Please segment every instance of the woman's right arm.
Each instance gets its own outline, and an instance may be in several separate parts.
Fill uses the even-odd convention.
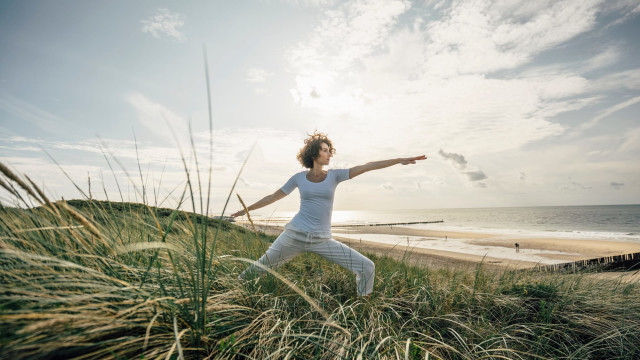
[[[273,193],[263,198],[251,205],[246,208],[250,211],[255,210],[266,206],[271,204],[287,196],[281,189],[279,189]],[[245,215],[245,210],[243,209],[231,215],[231,217],[235,217]]]

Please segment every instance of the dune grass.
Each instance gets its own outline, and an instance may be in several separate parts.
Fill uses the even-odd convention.
[[[1,184],[21,207],[0,207],[0,359],[97,358],[132,359],[267,359],[355,359],[632,359],[640,357],[640,284],[591,280],[580,274],[545,274],[523,271],[486,269],[480,264],[475,270],[450,268],[431,269],[369,254],[376,265],[376,284],[371,298],[357,298],[354,275],[313,255],[304,255],[260,279],[237,280],[248,259],[257,259],[274,238],[194,213],[130,203],[85,200],[52,202],[29,180],[15,174],[3,165]]]

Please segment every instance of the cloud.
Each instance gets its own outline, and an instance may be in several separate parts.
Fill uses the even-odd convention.
[[[487,176],[481,171],[471,171],[467,172],[464,172],[465,175],[467,175],[470,181],[478,181],[482,180],[487,179]]]
[[[591,190],[594,188],[592,186],[584,185],[580,183],[573,181],[568,181],[570,182],[566,184],[561,187],[561,190],[570,191]]]
[[[589,91],[601,91],[625,89],[632,90],[640,90],[640,68],[636,68],[628,70],[605,75],[592,81]]]
[[[135,92],[131,92],[125,95],[126,101],[135,108],[138,118],[138,122],[147,130],[171,144],[177,140],[181,147],[189,146],[189,135],[185,129],[188,129],[186,119],[175,113],[163,105],[153,101],[141,93]]]
[[[267,186],[268,185],[260,182],[246,180],[244,176],[239,178],[239,183],[243,186],[247,188],[262,189],[266,188]]]
[[[315,70],[326,66],[330,72],[342,70],[350,67],[362,57],[371,53],[383,44],[396,21],[397,17],[410,8],[410,2],[401,0],[365,0],[347,2],[334,10],[328,10],[324,13],[324,17],[312,36],[311,40],[299,44],[288,52],[289,60],[297,70]]]
[[[17,174],[26,174],[53,199],[58,199],[60,195],[70,198],[77,198],[81,194],[74,188],[69,187],[69,181],[60,169],[49,160],[41,157],[13,156],[2,156],[1,161],[12,168]],[[75,164],[63,164],[62,167],[69,177],[86,192],[88,191],[87,179],[91,176],[93,184],[97,183],[98,181],[101,168],[93,164]],[[70,188],[72,191],[63,192]],[[91,192],[98,191],[95,188]]]
[[[446,185],[447,182],[445,178],[440,176],[420,176],[420,178],[414,182],[415,188],[419,189],[426,188],[442,187],[442,186]]]
[[[279,0],[282,2],[287,4],[296,6],[313,7],[323,7],[335,4],[338,0]]]
[[[33,104],[16,97],[6,92],[2,91],[0,94],[0,109],[12,116],[14,121],[26,121],[34,125],[38,128],[44,131],[55,134],[60,134],[62,131],[62,125],[66,125],[66,121],[58,116]],[[5,116],[2,121],[7,121]]]
[[[616,19],[606,26],[609,27],[618,25],[625,22],[630,19],[640,14],[640,4],[635,0],[622,0],[620,1],[613,1],[607,2],[603,12],[608,15],[609,13],[613,13],[615,12],[624,14],[624,15]]]
[[[464,156],[459,154],[453,153],[446,153],[441,149],[440,148],[439,153],[444,159],[449,160],[459,169],[465,169],[467,165],[467,162]]]
[[[454,153],[448,153],[440,149],[439,154],[446,160],[453,164],[459,171],[459,173],[467,177],[468,180],[472,182],[477,182],[488,178],[484,172],[480,170],[473,170],[465,171],[468,167],[468,163],[464,156],[460,154]],[[477,185],[480,187],[486,187],[486,183],[478,183]]]
[[[595,23],[599,1],[579,1],[540,1],[532,2],[510,1],[453,1],[447,15],[428,25],[428,41],[425,45],[426,60],[423,66],[425,71],[435,76],[451,76],[469,73],[484,73],[514,68],[531,60],[532,56],[566,41],[592,28]]]
[[[382,47],[399,16],[411,7],[407,0],[365,0],[345,2],[335,9],[325,11],[319,25],[315,30],[310,40],[302,42],[287,51],[286,57],[296,73],[296,88],[291,90],[295,100],[304,106],[315,106],[313,94],[323,94],[333,93],[341,90],[335,87],[335,81],[341,81],[344,73],[354,69],[362,69],[361,59],[377,51]],[[332,97],[328,99],[324,97],[322,104],[345,107],[350,105],[342,103],[349,100]]]
[[[136,167],[139,159],[142,164],[153,164],[175,169],[182,169],[182,161],[176,147],[156,145],[139,141],[137,143],[133,140],[105,139],[88,139],[76,141],[52,141],[39,138],[7,137],[0,139],[3,148],[7,149],[6,153],[17,154],[25,158],[38,156],[49,161],[48,157],[43,154],[43,148],[55,159],[60,158],[72,159],[72,162],[91,162],[90,158],[100,163],[100,166],[107,166],[104,162],[104,155],[117,158],[125,166]],[[136,154],[136,145],[138,149]]]
[[[156,11],[156,13],[145,20],[140,21],[143,24],[142,31],[150,34],[157,38],[161,38],[162,36],[166,36],[176,41],[184,41],[187,39],[185,34],[178,29],[183,27],[185,16],[179,13],[172,12],[167,8],[161,8]]]
[[[635,97],[600,111],[600,113],[590,120],[580,125],[577,129],[578,132],[586,130],[593,127],[602,120],[617,112],[626,108],[634,105],[640,102],[640,96]]]
[[[590,71],[599,69],[613,64],[617,62],[622,56],[622,51],[617,47],[609,47],[604,51],[588,59],[582,71]]]
[[[617,182],[611,182],[610,185],[613,189],[618,190],[622,188],[626,184]]]
[[[267,71],[263,69],[255,67],[254,67],[247,70],[246,77],[245,76],[246,81],[253,83],[266,83],[269,78],[274,76],[274,73],[272,72]]]
[[[389,138],[401,138],[405,149],[423,147],[427,143],[435,152],[439,148],[453,148],[476,155],[513,150],[534,142],[559,136],[565,133],[567,127],[557,120],[558,115],[594,105],[604,99],[599,85],[613,87],[623,77],[591,79],[584,74],[613,63],[622,56],[620,47],[611,44],[590,60],[544,68],[532,68],[533,61],[547,50],[558,48],[577,36],[594,29],[605,2],[598,0],[576,1],[463,1],[443,2],[438,6],[416,3],[371,0],[346,2],[323,14],[310,39],[289,49],[287,58],[295,75],[291,95],[299,106],[313,110],[325,131],[354,133],[365,127],[376,127],[376,132],[367,138],[367,143],[377,148],[387,148]],[[631,80],[625,79],[628,86],[634,86]]]
[[[103,149],[110,155],[123,161],[125,165],[131,163],[137,167],[138,158],[144,164],[152,163],[174,169],[183,170],[182,158],[177,148],[169,142],[141,141],[113,139],[88,139],[76,141],[54,141],[37,138],[15,137],[0,137],[0,146],[8,150],[30,156],[41,156],[43,148],[51,153],[55,158],[58,153],[65,152],[84,158],[93,158],[103,161]],[[252,157],[259,157],[265,162],[269,159],[278,159],[289,158],[297,152],[304,135],[291,131],[283,131],[264,128],[253,128],[249,129],[214,129],[212,148],[215,159],[213,167],[217,171],[228,171],[239,167],[248,155],[253,143],[257,145]],[[208,132],[193,134],[194,147],[202,167],[209,155],[209,136]],[[184,148],[187,162],[189,162],[190,151]]]
[[[388,182],[381,184],[380,187],[385,190],[392,191],[395,189],[393,184],[391,182]]]
[[[633,158],[637,157],[637,155],[640,151],[640,128],[636,128],[627,130],[622,138],[617,137],[615,141],[619,144],[619,146],[616,151],[618,154],[623,155],[629,154]]]
[[[54,198],[64,197],[75,198],[79,195],[57,166],[35,144],[42,145],[72,178],[85,185],[90,173],[92,184],[104,178],[106,190],[112,199],[120,199],[119,191],[122,190],[125,199],[139,198],[141,192],[134,192],[132,184],[140,191],[139,166],[147,188],[165,195],[185,184],[186,178],[181,156],[177,148],[169,142],[152,142],[138,141],[136,154],[136,143],[132,140],[102,139],[91,139],[71,142],[53,141],[35,138],[13,137],[1,137],[0,144],[7,150],[0,155],[0,160],[27,174],[39,182],[45,182],[46,187],[55,192]],[[213,175],[212,206],[221,207],[240,167],[247,157],[253,143],[257,142],[256,150],[252,153],[242,175],[244,179],[238,187],[253,198],[259,198],[266,187],[272,191],[282,186],[289,176],[301,168],[295,161],[295,155],[305,135],[292,131],[283,131],[264,128],[244,129],[215,129],[213,137]],[[206,184],[209,162],[209,142],[208,133],[193,133],[195,151],[199,160],[200,174],[197,173],[193,153],[186,149],[185,158],[192,183]],[[113,170],[112,174],[100,148],[104,148]],[[102,198],[102,190],[96,187],[93,192],[101,192],[97,196]],[[120,190],[115,183],[114,177],[118,179]]]

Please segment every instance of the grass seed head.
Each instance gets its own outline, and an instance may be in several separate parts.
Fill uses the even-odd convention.
[[[29,186],[18,176],[10,170],[7,166],[0,162],[0,171],[9,179],[15,182],[33,198],[42,203],[44,203]]]

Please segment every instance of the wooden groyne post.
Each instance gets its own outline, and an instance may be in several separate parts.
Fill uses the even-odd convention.
[[[570,270],[574,271],[599,266],[609,268],[618,268],[626,270],[640,269],[640,253],[630,253],[621,255],[609,256],[558,264],[537,266],[535,269],[546,272]]]
[[[424,221],[396,223],[379,223],[363,224],[341,225],[334,225],[331,227],[338,228],[356,227],[377,226],[389,226],[404,225],[425,224],[438,223],[442,223],[445,221],[441,220],[438,220],[434,221]]]

